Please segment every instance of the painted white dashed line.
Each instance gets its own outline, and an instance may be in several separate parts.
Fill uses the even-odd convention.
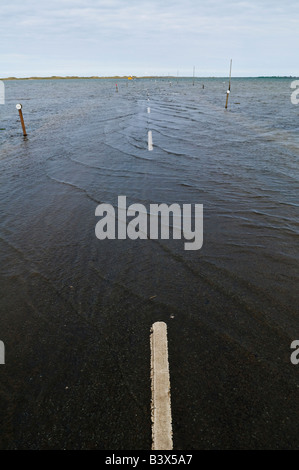
[[[148,131],[148,150],[151,151],[153,150],[153,144],[152,135],[152,131]]]
[[[163,322],[157,322],[152,325],[150,340],[151,346],[151,384],[152,400],[151,404],[152,424],[152,450],[173,450],[172,431],[171,402],[170,395],[170,387],[169,368],[168,355],[167,332],[167,325]]]

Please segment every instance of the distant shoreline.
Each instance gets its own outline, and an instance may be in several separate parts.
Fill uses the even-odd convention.
[[[105,77],[95,76],[84,77],[78,76],[59,76],[41,77],[37,77],[33,76],[35,77],[13,77],[1,78],[1,80],[55,80],[76,79],[133,79],[138,78],[140,77],[130,76],[113,76],[109,77],[109,76]],[[152,77],[144,77],[147,78],[154,78]]]
[[[185,76],[178,77],[174,76],[139,76],[141,77],[133,76],[92,76],[88,77],[74,76],[53,76],[49,77],[14,77],[0,78],[1,81],[26,80],[80,80],[86,80],[97,79],[101,80],[106,79],[122,80],[137,79],[170,79],[174,80],[187,79],[193,79],[193,77]],[[294,79],[298,76],[256,76],[254,77],[233,77],[236,79],[242,78],[245,79],[263,79],[267,78],[278,79]],[[211,76],[209,77],[194,77],[195,80],[201,79],[224,79],[228,77],[219,77]]]

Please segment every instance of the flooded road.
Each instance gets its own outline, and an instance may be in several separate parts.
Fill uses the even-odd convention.
[[[168,331],[174,449],[298,449],[298,368],[290,362],[292,340],[299,339],[298,304],[298,280],[299,108],[290,103],[290,79],[234,79],[228,109],[224,111],[227,83],[221,79],[206,79],[169,81],[153,80],[118,81],[118,94],[113,80],[6,81],[6,104],[0,107],[0,165],[1,169],[0,274],[0,340],[5,343],[6,364],[0,366],[0,385],[1,449],[63,449],[146,450],[151,448],[150,389],[150,327],[156,321],[167,322]],[[119,195],[126,195],[128,204],[204,204],[204,243],[199,251],[185,251],[183,240],[98,240],[95,235],[95,209],[101,202],[116,206]],[[15,104],[22,103],[28,138],[24,140]],[[150,129],[153,137],[153,151],[148,151],[146,138]]]

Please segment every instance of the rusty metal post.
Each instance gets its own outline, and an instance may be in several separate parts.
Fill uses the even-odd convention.
[[[25,125],[22,112],[22,105],[17,103],[16,108],[19,112],[19,114],[20,118],[23,131],[24,138],[26,136],[27,136]]]

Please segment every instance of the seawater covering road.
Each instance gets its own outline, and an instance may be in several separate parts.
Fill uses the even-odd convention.
[[[298,369],[290,361],[290,343],[298,337],[298,163],[299,147],[294,119],[298,110],[289,102],[289,81],[236,80],[230,96],[229,111],[223,111],[227,84],[220,80],[205,80],[205,86],[182,79],[178,82],[144,80],[118,84],[120,93],[115,93],[115,82],[107,80],[6,82],[6,103],[0,110],[4,130],[1,134],[1,176],[0,267],[1,295],[0,339],[5,345],[5,365],[0,365],[1,449],[60,449],[151,450],[150,329],[154,321],[164,321],[168,328],[168,338],[174,450],[223,449],[298,449]],[[129,203],[204,204],[204,245],[200,251],[184,251],[183,240],[98,240],[95,235],[95,208],[102,203],[116,205],[118,195],[126,195]],[[15,105],[21,101],[29,138],[23,141]],[[147,133],[152,129],[154,151],[147,151]],[[276,95],[274,116],[272,98]]]

